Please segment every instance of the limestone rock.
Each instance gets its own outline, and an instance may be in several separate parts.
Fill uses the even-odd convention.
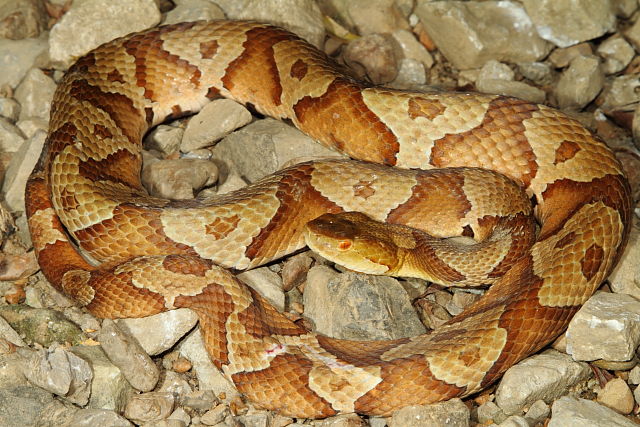
[[[469,426],[470,413],[468,407],[459,399],[455,398],[447,401],[431,405],[417,406],[409,406],[401,409],[393,413],[389,422],[389,427],[416,427],[432,425],[444,425],[452,427],[465,427]]]
[[[569,68],[563,72],[556,88],[556,93],[559,105],[561,109],[579,109],[585,106],[595,98],[602,89],[604,81],[604,74],[601,68],[599,59],[595,57],[579,56],[572,60]]]
[[[51,104],[56,86],[55,82],[40,69],[34,68],[29,71],[16,89],[15,98],[21,104],[20,120],[32,117],[37,117],[48,121],[49,117]]]
[[[7,85],[12,88],[16,87],[24,77],[27,71],[36,65],[37,59],[46,54],[47,48],[47,39],[44,35],[39,38],[35,38],[19,40],[9,40],[0,38],[0,69],[2,69],[2,73],[0,73],[0,87]]]
[[[582,425],[592,427],[637,427],[637,424],[612,410],[595,402],[589,400],[564,396],[552,404],[552,417],[547,427],[572,427]]]

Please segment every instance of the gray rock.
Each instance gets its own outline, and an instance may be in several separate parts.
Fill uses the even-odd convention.
[[[232,100],[226,99],[219,99],[211,102],[203,107],[201,111],[190,119],[185,130],[180,148],[182,152],[187,152],[213,145],[216,142],[235,130],[251,122],[252,116],[250,112],[242,105]]]
[[[110,410],[95,408],[84,408],[86,409],[81,409],[75,413],[72,419],[63,427],[94,427],[98,426],[121,427],[132,427],[133,425],[125,418]]]
[[[314,322],[316,331],[333,337],[347,339],[391,339],[418,335],[426,331],[412,306],[407,293],[395,278],[381,276],[369,276],[352,272],[340,274],[325,266],[315,266],[308,272],[304,295],[305,316]]]
[[[212,390],[198,390],[187,394],[184,398],[182,402],[182,406],[189,409],[193,409],[199,412],[207,411],[209,410],[219,403],[219,402]],[[235,395],[237,396],[237,391]]]
[[[0,389],[0,425],[16,427],[30,427],[35,425],[39,421],[45,409],[53,400],[53,396],[44,390],[30,386],[19,386],[17,387],[9,387]]]
[[[31,350],[25,350],[6,354],[0,354],[0,384],[5,388],[21,386],[24,386],[29,384],[24,375],[24,369],[26,360],[30,357]]]
[[[31,345],[38,343],[44,347],[48,347],[55,342],[65,342],[76,344],[86,339],[86,335],[74,324],[57,311],[48,309],[35,309],[21,305],[12,305],[0,307],[0,315],[22,336],[27,344]]]
[[[501,409],[493,402],[489,401],[482,404],[478,406],[476,414],[477,420],[480,424],[488,424],[491,422],[496,423],[500,423],[506,419],[507,417]]]
[[[3,183],[2,190],[4,194],[5,201],[10,210],[15,211],[24,211],[24,194],[26,182],[38,159],[43,147],[46,136],[46,132],[37,132],[34,136],[20,146],[19,150],[13,155],[5,173],[6,178]]]
[[[529,421],[530,425],[536,425],[543,422],[551,414],[551,409],[547,403],[542,400],[538,400],[532,404],[529,408],[526,413],[525,418]]]
[[[476,86],[479,91],[485,93],[502,95],[515,97],[537,103],[543,103],[546,98],[545,92],[537,88],[520,81],[512,81],[497,79],[480,79],[476,82]]]
[[[14,89],[18,85],[25,75],[28,70],[42,62],[40,57],[46,55],[47,45],[47,39],[45,35],[35,39],[35,38],[19,40],[9,40],[0,38],[0,69],[2,69],[2,73],[0,73],[0,87],[7,85]]]
[[[121,0],[117,1],[105,0],[86,0],[81,2],[74,2],[71,7],[53,27],[50,32],[49,45],[49,53],[51,60],[66,68],[78,57],[101,44],[132,32],[142,30],[157,25],[160,21],[161,16],[156,3],[152,0]],[[91,27],[91,31],[86,30]]]
[[[145,148],[152,150],[157,150],[165,155],[169,155],[178,151],[181,143],[184,132],[184,129],[177,127],[165,125],[159,125],[151,131],[149,135],[145,139]]]
[[[585,106],[595,98],[602,89],[604,81],[604,75],[598,58],[591,56],[578,56],[572,60],[568,69],[563,72],[557,85],[556,90],[556,95],[561,109],[580,109]]]
[[[342,8],[345,12],[342,16],[347,15],[346,20],[351,26],[355,27],[356,33],[363,36],[374,33],[391,33],[399,29],[408,29],[409,25],[403,14],[399,8],[398,2],[391,0],[351,0],[345,2]]]
[[[48,119],[44,119],[39,117],[27,117],[17,122],[16,125],[22,132],[27,138],[31,138],[39,131],[47,132],[48,128],[49,128]]]
[[[212,390],[217,397],[223,394],[226,396],[225,401],[230,401],[234,398],[239,397],[239,393],[234,386],[211,362],[211,360],[204,346],[201,333],[199,328],[194,331],[184,340],[180,343],[179,348],[180,354],[191,362],[199,383],[199,387],[201,391]]]
[[[392,88],[420,90],[426,83],[426,74],[424,65],[416,59],[404,58],[399,63],[398,73],[394,81],[388,84]]]
[[[573,427],[578,426],[601,427],[637,427],[637,424],[612,410],[592,401],[584,399],[565,396],[554,402],[552,406],[552,418],[547,427]]]
[[[632,60],[635,54],[634,48],[623,38],[618,36],[614,36],[601,43],[597,50],[598,55],[604,59],[603,69],[606,74],[611,74],[616,73],[624,69]]]
[[[637,103],[640,103],[640,73],[635,73],[616,77],[608,81],[602,96],[603,101],[601,108],[606,111],[612,111],[620,108],[624,108]]]
[[[101,345],[111,362],[119,368],[132,386],[141,391],[149,391],[154,388],[159,378],[159,372],[158,368],[137,341],[132,337],[126,334],[118,328],[114,321],[106,318],[98,335],[98,339]]]
[[[251,182],[270,174],[281,168],[289,161],[302,157],[342,157],[342,155],[322,146],[295,128],[273,119],[265,119],[254,122],[240,130],[228,135],[212,149],[213,157],[228,165],[229,170],[234,170],[243,178]]]
[[[589,56],[593,55],[593,51],[589,43],[582,43],[565,48],[558,48],[553,50],[549,56],[549,61],[557,68],[563,68],[569,65],[574,58],[581,56]]]
[[[423,71],[432,67],[434,63],[433,58],[429,52],[416,38],[414,34],[407,30],[400,29],[393,32],[392,36],[401,47],[404,58],[416,60],[423,64],[424,68]]]
[[[415,12],[422,22],[429,35],[443,54],[455,67],[460,69],[479,68],[489,59],[515,63],[536,61],[546,56],[551,46],[539,37],[531,20],[520,4],[510,1],[494,1],[474,2],[448,1],[446,2],[421,2],[416,8]]]
[[[346,48],[343,57],[347,65],[357,73],[360,77],[367,76],[369,80],[375,84],[384,84],[392,81],[397,77],[400,58],[400,49],[398,44],[393,37],[387,34],[376,34],[367,35],[354,40],[349,43]]]
[[[229,409],[224,405],[219,405],[214,408],[210,410],[203,414],[201,418],[201,422],[206,425],[210,425],[213,426],[223,422],[225,418],[229,415]]]
[[[540,36],[560,47],[567,47],[578,43],[596,38],[614,30],[616,22],[614,13],[609,0],[522,0],[528,14],[534,23]]]
[[[151,392],[131,396],[125,410],[124,415],[127,419],[131,420],[137,424],[141,424],[151,422],[157,422],[166,419],[172,412],[174,408],[175,400],[174,396],[170,393],[160,392]]]
[[[598,392],[596,401],[601,404],[616,411],[617,412],[626,415],[630,414],[634,408],[634,397],[627,383],[621,378],[613,378],[606,383]]]
[[[0,116],[4,117],[13,123],[18,119],[20,111],[20,104],[12,98],[0,97]]]
[[[538,400],[549,402],[565,393],[566,389],[587,378],[591,373],[587,364],[573,361],[570,356],[558,352],[554,350],[548,350],[541,354],[533,356],[524,360],[508,369],[499,384],[496,393],[496,404],[508,415],[519,413],[522,409]]]
[[[201,20],[209,20],[224,19],[225,17],[224,13],[221,8],[214,3],[207,0],[178,0],[180,1],[175,1],[176,7],[168,12],[167,12],[163,24],[171,24],[183,22],[191,22]]]
[[[257,291],[280,311],[284,311],[285,297],[283,290],[283,285],[281,277],[277,274],[269,270],[267,266],[258,268],[243,272],[237,275],[237,278]]]
[[[504,420],[501,424],[500,422],[499,426],[502,427],[530,427],[528,420],[521,416],[513,415]]]
[[[82,406],[86,405],[89,400],[93,375],[92,371],[88,363],[74,354],[65,350],[57,345],[47,350],[43,350],[33,353],[28,361],[24,371],[26,378],[33,384],[64,398],[70,402]]]
[[[526,78],[530,80],[538,85],[548,85],[552,82],[553,78],[553,73],[551,69],[550,65],[545,62],[530,62],[528,63],[522,63],[518,64],[518,69],[522,75]]]
[[[11,153],[17,152],[23,143],[24,143],[25,139],[23,132],[19,128],[12,124],[6,119],[0,117],[0,151]]]
[[[165,373],[164,378],[161,384],[157,387],[156,391],[170,393],[177,397],[177,399],[181,402],[193,391],[191,386],[184,376],[168,369]]]
[[[190,331],[194,327],[198,320],[197,316],[192,310],[186,309],[177,309],[142,318],[122,319],[116,321],[120,329],[133,336],[142,347],[146,353],[152,356],[159,354],[173,347],[175,343]]]
[[[635,355],[635,350],[640,344],[640,301],[628,295],[598,292],[587,301],[573,318],[567,330],[567,352],[577,360],[590,361],[601,359],[612,361],[624,361],[629,360]]]
[[[115,411],[119,413],[123,411],[130,394],[133,392],[133,388],[126,379],[120,369],[113,364],[107,357],[101,347],[97,346],[73,346],[70,351],[87,362],[91,367],[93,373],[92,390],[88,406],[90,408],[102,409]]]
[[[0,317],[0,337],[3,339],[8,341],[17,346],[22,347],[27,345],[17,332],[14,330],[4,318]]]
[[[393,413],[389,421],[389,427],[420,427],[434,426],[465,427],[470,425],[470,416],[469,409],[459,398],[455,398],[448,401],[431,405],[417,406],[409,406],[401,409]]]
[[[218,168],[215,163],[207,160],[199,159],[169,159],[145,163],[142,173],[142,181],[149,193],[157,197],[179,200],[193,198],[203,187],[214,185],[218,178]]]
[[[266,22],[286,28],[317,47],[321,47],[324,42],[325,34],[322,15],[318,6],[314,0],[217,0],[216,4],[222,8],[229,19],[254,20],[261,22]]]
[[[55,82],[41,70],[36,68],[31,68],[27,73],[16,89],[15,98],[21,104],[20,119],[24,119],[28,117],[37,117],[48,121],[49,117],[51,104],[56,87]]]

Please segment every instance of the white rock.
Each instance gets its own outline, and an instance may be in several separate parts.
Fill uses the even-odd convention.
[[[40,38],[34,39],[12,40],[0,39],[0,68],[2,71],[0,74],[0,87],[4,85],[8,85],[13,88],[17,86],[23,78],[28,70],[35,66],[40,62],[44,65],[44,61],[38,61],[38,58],[47,53],[47,35],[45,32]]]
[[[190,119],[184,132],[181,144],[181,151],[186,152],[210,146],[233,131],[251,122],[252,116],[250,112],[242,105],[232,100],[226,99],[219,99],[211,102],[203,107],[201,111]]]
[[[21,145],[19,149],[12,157],[5,174],[5,179],[3,183],[2,190],[7,205],[11,211],[24,211],[24,195],[26,182],[38,159],[42,150],[46,136],[45,132],[39,131],[31,138]]]
[[[71,7],[51,29],[49,43],[49,54],[52,61],[60,63],[64,67],[68,66],[78,57],[101,44],[132,32],[138,31],[155,26],[160,22],[161,15],[154,0],[85,0],[81,2],[74,2]]]
[[[392,35],[402,49],[404,58],[413,59],[422,63],[427,70],[432,67],[434,63],[433,58],[426,48],[417,40],[414,34],[407,30],[400,29],[393,32]]]
[[[16,89],[15,98],[21,105],[20,120],[30,117],[37,117],[48,121],[49,117],[51,104],[56,87],[55,82],[41,70],[36,68],[31,68]]]
[[[201,20],[209,20],[224,19],[225,17],[224,13],[221,8],[214,3],[207,0],[175,0],[176,7],[168,12],[167,13],[163,23],[166,24],[171,24],[185,22],[191,22]]]
[[[25,139],[23,132],[19,128],[12,124],[7,120],[0,117],[0,151],[3,152],[10,153],[18,151],[22,144],[24,143]]]
[[[284,311],[285,297],[283,290],[283,285],[281,277],[277,274],[269,270],[267,266],[258,268],[243,272],[237,275],[237,278],[257,291],[280,311]]]
[[[28,117],[17,122],[16,125],[22,132],[26,137],[26,138],[30,138],[34,135],[39,131],[47,132],[49,127],[48,118],[44,119],[39,117]]]
[[[585,106],[595,98],[602,89],[604,81],[604,75],[598,58],[590,56],[579,56],[572,60],[568,69],[563,72],[556,87],[556,92],[560,108],[565,109],[579,109]]]
[[[132,395],[125,409],[124,414],[126,418],[131,420],[138,424],[153,422],[157,422],[166,419],[173,411],[175,403],[175,398],[171,393],[157,392],[150,392],[136,395]]]
[[[640,301],[628,295],[598,292],[586,302],[570,322],[567,332],[567,352],[572,355],[575,360],[591,361],[601,359],[612,361],[627,361],[633,357],[636,349],[640,343]]]
[[[565,396],[554,402],[552,406],[552,418],[547,427],[574,427],[578,426],[599,427],[637,427],[637,424],[612,410],[589,400],[570,397]]]
[[[121,427],[132,427],[133,425],[125,418],[110,410],[95,408],[97,409],[88,408],[81,409],[75,413],[73,417],[65,427],[94,427],[98,426]]]
[[[603,65],[603,69],[606,74],[612,74],[623,70],[631,61],[635,54],[634,48],[625,40],[621,37],[614,36],[601,43],[597,50],[597,52],[605,61]]]
[[[16,100],[12,98],[0,97],[0,116],[4,117],[13,123],[18,119],[20,111],[20,104]]]
[[[573,361],[570,356],[552,350],[548,350],[541,354],[533,356],[524,360],[508,369],[499,384],[496,393],[496,403],[507,415],[516,414],[524,408],[538,400],[543,400],[549,402],[565,393],[567,388],[587,378],[592,373],[586,364]]]
[[[470,413],[466,405],[459,398],[455,398],[450,400],[436,404],[420,406],[409,406],[394,412],[389,421],[389,427],[411,427],[434,426],[461,427],[465,427],[469,426]]]
[[[637,261],[640,257],[640,230],[636,227],[631,227],[628,244],[620,260],[610,275],[608,279],[611,285],[613,292],[633,295],[636,299],[640,299],[640,265]],[[640,104],[636,109],[637,123],[640,131]],[[640,133],[638,136],[638,142],[640,142]]]

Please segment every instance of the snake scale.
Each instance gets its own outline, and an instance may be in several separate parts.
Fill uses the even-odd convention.
[[[26,199],[29,224],[39,263],[48,280],[98,317],[138,317],[186,306],[198,313],[205,344],[214,364],[255,404],[294,417],[320,418],[346,412],[386,415],[406,405],[423,404],[469,395],[494,382],[507,368],[548,343],[565,329],[570,319],[606,277],[620,256],[628,235],[631,213],[630,191],[620,165],[606,145],[575,120],[551,108],[504,96],[464,93],[419,93],[381,88],[353,80],[316,48],[283,29],[257,23],[223,21],[179,24],[146,30],[106,43],[79,59],[60,81],[52,106],[50,128],[43,153],[27,184]],[[532,210],[538,227],[528,245],[508,236],[489,252],[485,280],[495,283],[483,297],[445,325],[428,334],[389,341],[348,341],[318,335],[287,319],[258,294],[238,281],[226,268],[241,270],[261,265],[304,247],[305,224],[323,215],[357,210],[376,220],[422,229],[437,237],[463,236],[481,241],[503,222],[531,231],[526,212]],[[215,198],[174,201],[150,197],[140,184],[141,140],[147,130],[166,119],[197,111],[212,98],[229,97],[266,115],[287,120],[318,141],[361,161],[314,161],[290,167],[236,192]],[[426,248],[432,269],[451,283],[465,283],[468,263]],[[418,245],[410,231],[399,244],[409,247]],[[484,199],[511,193],[516,202]],[[384,256],[368,260],[384,264]]]

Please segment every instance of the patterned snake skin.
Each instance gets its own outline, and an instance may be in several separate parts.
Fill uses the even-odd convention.
[[[48,280],[98,317],[138,317],[187,306],[198,314],[207,349],[215,365],[256,405],[295,417],[320,418],[344,412],[385,415],[406,405],[425,404],[474,393],[495,381],[506,369],[554,339],[612,269],[624,248],[629,229],[631,206],[629,186],[613,153],[578,122],[551,108],[503,96],[461,93],[416,93],[373,87],[345,76],[317,49],[284,30],[256,23],[220,22],[178,24],[149,30],[109,42],[77,60],[60,83],[53,102],[48,139],[40,161],[28,183],[26,196],[29,224],[40,265]],[[341,340],[315,334],[289,320],[223,268],[244,269],[258,266],[304,247],[305,224],[323,214],[357,210],[379,221],[419,228],[436,237],[463,236],[483,241],[504,226],[521,231],[500,239],[482,259],[486,270],[476,282],[496,284],[481,299],[433,333],[390,341],[365,342]],[[231,194],[208,200],[174,201],[150,197],[140,185],[141,139],[149,128],[167,119],[199,110],[211,97],[226,96],[268,115],[290,121],[313,138],[356,159],[377,163],[329,161],[296,165]],[[410,231],[397,241],[403,249],[424,248],[426,262],[411,262],[410,271],[426,269],[446,282],[465,284],[474,270],[464,261],[420,242]],[[394,270],[384,257],[371,257],[372,269]],[[528,219],[532,210],[539,229]],[[322,218],[313,223],[322,229]]]

